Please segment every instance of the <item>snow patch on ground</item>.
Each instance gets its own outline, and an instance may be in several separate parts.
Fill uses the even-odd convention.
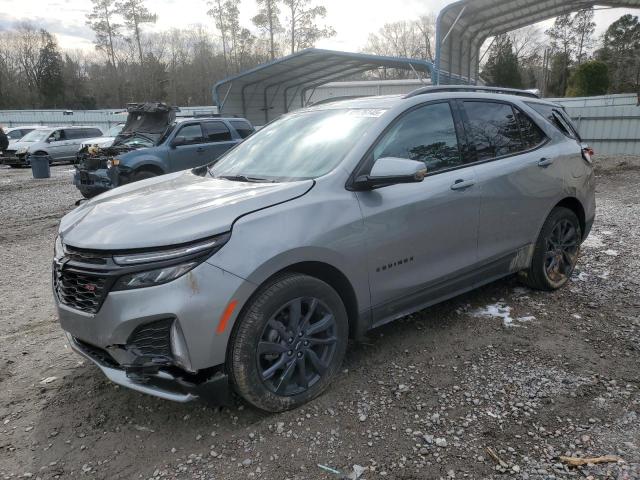
[[[605,246],[604,242],[603,242],[601,237],[595,234],[590,234],[589,237],[580,245],[584,248],[601,248]]]
[[[609,250],[605,250],[603,253],[609,256],[617,256],[619,255],[618,251],[611,249],[607,249]]]
[[[536,320],[536,316],[528,316],[518,317],[514,319],[511,315],[512,308],[503,302],[496,302],[498,303],[488,305],[484,307],[471,312],[471,316],[478,318],[500,318],[505,327],[514,327],[519,326],[518,324],[530,322]]]

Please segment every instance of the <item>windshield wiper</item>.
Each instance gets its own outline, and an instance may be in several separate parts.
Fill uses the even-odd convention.
[[[265,179],[267,178],[254,177],[250,177],[243,175],[225,175],[219,176],[213,178],[225,179],[225,180],[245,182],[252,183],[275,183],[275,180]]]

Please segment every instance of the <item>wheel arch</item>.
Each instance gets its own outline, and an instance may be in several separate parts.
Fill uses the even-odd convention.
[[[164,175],[166,172],[158,165],[154,163],[145,163],[135,167],[132,171],[133,174],[145,171],[153,173],[159,175]]]
[[[581,230],[582,237],[584,238],[586,231],[586,215],[585,210],[581,202],[575,197],[566,197],[555,205],[554,208],[563,207],[568,209],[572,211],[577,217],[579,221]]]

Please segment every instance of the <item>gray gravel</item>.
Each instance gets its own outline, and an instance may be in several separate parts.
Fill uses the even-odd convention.
[[[200,404],[177,405],[120,388],[106,381],[98,370],[70,351],[55,318],[49,282],[53,238],[59,218],[73,207],[79,196],[70,182],[70,166],[54,167],[51,180],[31,180],[29,170],[0,169],[0,260],[3,266],[0,335],[0,478],[33,478],[326,479],[355,478],[368,479],[487,478],[531,479],[598,478],[623,479],[640,478],[640,255],[640,168],[636,158],[609,158],[598,176],[598,214],[593,233],[584,247],[573,281],[559,292],[545,293],[528,290],[511,277],[371,332],[367,342],[351,346],[341,375],[327,393],[304,408],[278,415],[266,415],[241,404],[223,410]],[[620,462],[570,469],[559,460],[559,456],[594,456],[616,455]]]

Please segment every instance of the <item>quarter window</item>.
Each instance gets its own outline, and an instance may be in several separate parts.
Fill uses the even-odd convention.
[[[184,126],[178,131],[176,136],[185,138],[184,144],[194,144],[203,143],[203,137],[202,130],[200,124],[190,124]]]
[[[205,133],[206,140],[209,142],[214,142],[231,141],[231,133],[228,127],[222,122],[217,121],[215,122],[206,122],[203,124]]]
[[[404,115],[381,140],[374,149],[373,160],[385,157],[395,157],[423,161],[429,173],[460,166],[462,162],[454,121],[449,103],[438,103],[420,107]]]
[[[545,136],[537,125],[525,114],[517,109],[515,109],[517,119],[520,127],[523,145],[523,149],[526,150],[534,148],[544,142]]]
[[[478,160],[487,160],[523,151],[519,127],[512,108],[509,104],[490,102],[465,101],[464,105],[468,120],[470,129],[469,135],[476,148]]]

